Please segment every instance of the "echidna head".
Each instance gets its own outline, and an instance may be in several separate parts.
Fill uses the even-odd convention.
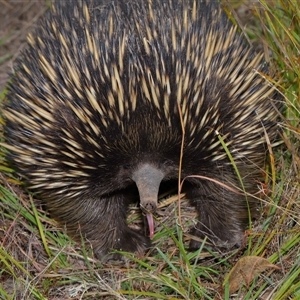
[[[139,194],[140,202],[140,206],[142,210],[145,214],[147,218],[150,235],[150,238],[152,238],[154,234],[154,228],[153,215],[157,208],[158,199],[158,195],[161,183],[165,180],[175,179],[178,173],[178,168],[172,163],[168,159],[162,162],[158,162],[153,159],[133,163],[129,163],[119,166],[120,170],[117,176],[119,180],[123,183],[127,181],[135,184],[137,188]]]

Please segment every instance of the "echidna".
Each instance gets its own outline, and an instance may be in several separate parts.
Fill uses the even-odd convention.
[[[51,215],[67,227],[68,232],[76,238],[84,237],[93,247],[95,253],[101,258],[113,248],[142,254],[150,245],[150,238],[126,226],[126,215],[129,203],[140,200],[140,207],[147,215],[151,237],[153,233],[153,218],[157,205],[159,189],[167,183],[185,178],[184,191],[198,212],[199,222],[191,233],[198,237],[207,236],[216,245],[230,247],[241,245],[250,215],[256,212],[256,201],[242,192],[255,193],[265,162],[267,150],[266,134],[272,144],[276,138],[276,90],[266,80],[267,68],[260,54],[255,53],[215,1],[179,0],[84,0],[80,1],[57,1],[51,11],[46,14],[38,24],[36,31],[28,36],[28,46],[17,62],[9,89],[4,115],[6,120],[5,135],[9,159],[32,191],[44,200]],[[200,244],[193,239],[190,245],[193,250]],[[240,189],[238,193],[224,185]]]

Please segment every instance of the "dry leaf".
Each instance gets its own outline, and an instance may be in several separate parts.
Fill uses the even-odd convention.
[[[261,257],[255,256],[247,256],[242,258],[241,258],[231,270],[229,274],[226,277],[223,284],[224,286],[229,281],[229,293],[231,294],[235,292],[239,289],[241,285],[245,285],[248,287],[253,279],[268,268],[281,269],[275,265],[270,263],[267,259]]]

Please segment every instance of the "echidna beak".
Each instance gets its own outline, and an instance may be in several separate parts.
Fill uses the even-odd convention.
[[[139,192],[140,200],[140,204],[141,208],[146,215],[147,220],[148,224],[150,238],[153,238],[154,234],[154,225],[153,214],[157,210],[158,195],[160,184],[164,176],[164,172],[152,165],[148,164],[141,164],[133,173],[132,178],[135,182],[137,186]]]

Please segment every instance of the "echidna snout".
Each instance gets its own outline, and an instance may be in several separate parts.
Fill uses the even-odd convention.
[[[133,172],[132,178],[135,182],[137,186],[139,192],[140,202],[140,206],[143,211],[146,215],[147,220],[150,234],[150,238],[152,238],[154,234],[154,228],[153,213],[155,213],[157,208],[158,196],[159,188],[162,180],[166,174],[161,170],[154,166],[150,164],[143,164],[138,166],[137,170]]]

